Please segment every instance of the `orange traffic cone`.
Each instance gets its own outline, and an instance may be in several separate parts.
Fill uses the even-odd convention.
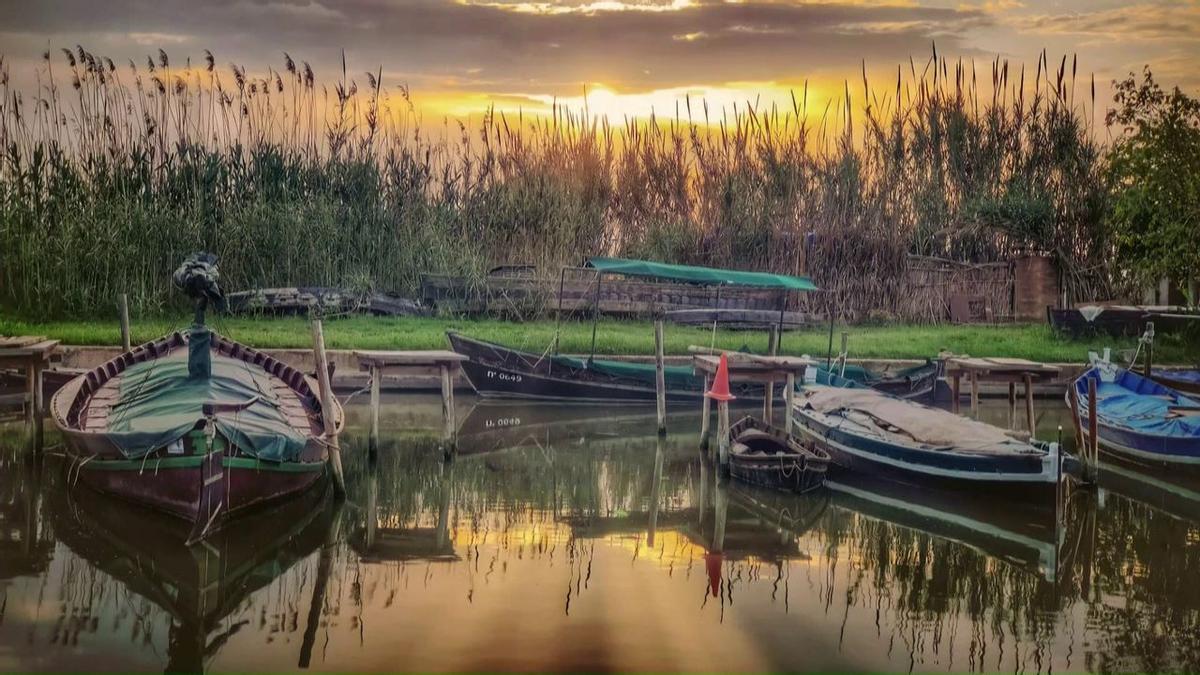
[[[719,401],[727,401],[734,400],[736,397],[730,393],[728,369],[727,354],[723,352],[721,355],[717,371],[715,375],[712,387],[704,396]]]

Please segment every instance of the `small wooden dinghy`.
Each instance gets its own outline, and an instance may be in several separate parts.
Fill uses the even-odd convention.
[[[823,485],[830,458],[826,452],[810,444],[806,446],[788,436],[783,430],[769,426],[755,418],[748,416],[730,427],[731,444],[729,458],[730,473],[734,478],[756,485],[802,494],[818,488]]]
[[[94,488],[192,521],[194,538],[202,538],[227,517],[249,507],[305,490],[323,475],[328,451],[316,382],[299,371],[267,355],[216,334],[203,325],[203,313],[210,297],[198,296],[195,326],[137,347],[72,380],[55,394],[51,404],[52,419],[63,434],[71,462],[68,481],[80,480]],[[333,418],[339,430],[345,415],[335,400]],[[215,290],[215,267],[209,273]]]

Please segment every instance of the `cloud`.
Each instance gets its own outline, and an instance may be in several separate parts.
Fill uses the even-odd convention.
[[[385,77],[408,80],[414,87],[451,85],[468,90],[481,84],[461,75],[484,64],[491,91],[533,91],[550,94],[578,95],[583,83],[601,81],[617,89],[645,91],[702,82],[796,79],[855,70],[861,61],[886,67],[927,51],[934,38],[943,54],[970,54],[965,33],[993,20],[984,10],[832,2],[806,3],[748,0],[734,4],[715,0],[577,0],[563,4],[507,0],[350,0],[336,4],[309,0],[212,0],[200,3],[188,0],[111,0],[97,13],[93,0],[54,0],[8,11],[0,51],[40,53],[48,40],[53,46],[78,44],[115,58],[139,58],[151,45],[130,35],[188,36],[188,49],[211,49],[221,61],[236,61],[254,69],[280,65],[283,50],[312,62],[320,74],[340,70],[342,48],[356,71],[383,65]]]
[[[1089,11],[1049,14],[1036,14],[1015,18],[1013,23],[1024,30],[1050,35],[1074,35],[1117,40],[1127,40],[1200,39],[1200,3],[1152,3]]]

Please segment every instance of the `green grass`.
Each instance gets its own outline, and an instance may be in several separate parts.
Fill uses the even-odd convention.
[[[925,358],[946,351],[977,356],[1019,357],[1048,362],[1083,362],[1088,349],[1129,349],[1135,347],[1134,340],[1097,339],[1076,342],[1058,337],[1046,325],[1016,325],[996,327],[891,325],[836,327],[834,339],[836,350],[843,330],[850,332],[849,347],[851,358]],[[446,329],[540,353],[551,346],[556,328],[553,320],[519,323],[485,319],[404,318],[352,317],[325,321],[326,346],[337,349],[382,349],[405,350],[447,348]],[[239,318],[217,317],[211,324],[218,332],[251,346],[263,348],[310,348],[312,331],[306,318]],[[0,335],[45,335],[72,345],[117,345],[120,341],[118,322],[93,320],[32,322],[0,317]],[[653,325],[646,321],[602,321],[597,330],[596,353],[614,355],[651,355],[654,351]],[[784,333],[781,353],[825,356],[829,337],[827,328]],[[1200,360],[1200,344],[1162,335],[1155,346],[1155,361],[1163,363],[1194,363]],[[688,345],[710,345],[711,331],[667,324],[665,333],[667,354],[686,354]],[[734,350],[746,347],[757,352],[766,351],[767,335],[760,331],[717,331],[716,347]],[[559,349],[565,353],[589,353],[591,343],[591,324],[587,322],[564,322]],[[163,319],[135,319],[133,326],[133,342],[144,342],[188,324],[182,317],[177,322]]]

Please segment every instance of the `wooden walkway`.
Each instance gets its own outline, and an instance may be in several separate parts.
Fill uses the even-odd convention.
[[[25,373],[25,392],[0,396],[0,407],[23,406],[26,412],[26,429],[32,433],[36,443],[40,445],[43,433],[45,403],[43,399],[42,374],[49,368],[51,359],[60,344],[58,340],[51,340],[41,336],[24,336],[8,337],[0,336],[0,369],[12,369]]]
[[[440,376],[444,426],[443,437],[448,453],[456,449],[456,426],[454,406],[454,382],[461,368],[461,362],[467,360],[467,356],[446,350],[430,350],[426,351],[355,351],[354,355],[359,364],[359,369],[370,373],[371,412],[370,450],[373,454],[378,446],[380,403],[382,378],[390,376]]]

